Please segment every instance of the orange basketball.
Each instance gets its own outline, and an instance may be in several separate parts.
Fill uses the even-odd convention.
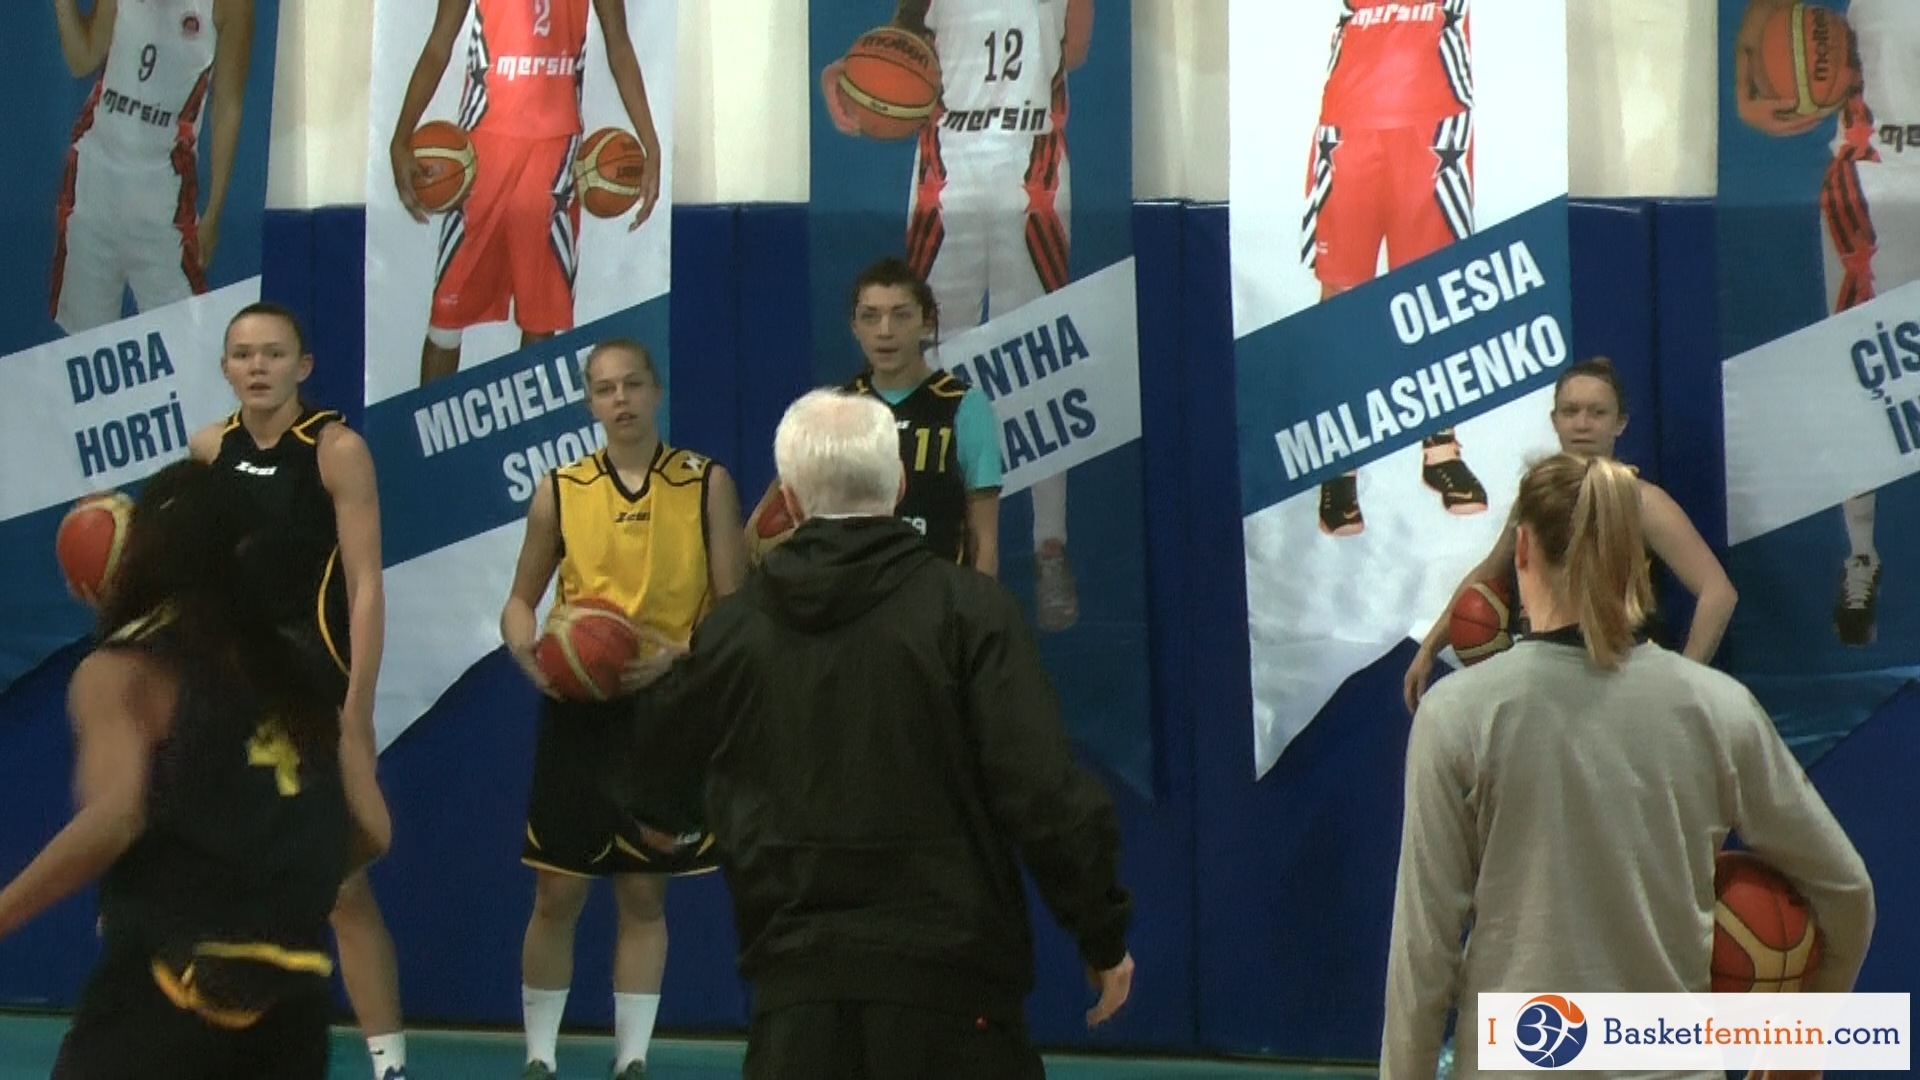
[[[898,139],[912,136],[932,114],[940,96],[942,84],[938,58],[930,43],[918,35],[895,26],[880,26],[860,36],[846,54],[838,87],[852,108],[862,134],[879,139]]]
[[[134,502],[122,492],[111,491],[83,497],[63,518],[56,534],[56,556],[70,589],[88,604],[97,607],[105,596],[117,571],[125,551]]]
[[[1840,107],[1854,87],[1851,32],[1843,16],[1836,11],[1813,4],[1794,3],[1773,13],[1762,26],[1759,76],[1774,97],[1795,101],[1794,112],[1805,117],[1824,114]]]
[[[557,605],[548,618],[546,630],[536,645],[534,654],[536,665],[562,697],[580,701],[605,701],[620,697],[621,670],[641,653],[640,638],[625,612],[615,603],[595,598],[582,598],[567,604]]]
[[[1751,853],[1727,851],[1716,859],[1714,926],[1711,968],[1711,988],[1714,993],[1789,992],[1802,990],[1805,978],[1817,970],[1821,957],[1820,935],[1811,906],[1780,873]]]
[[[1460,660],[1469,666],[1506,650],[1513,645],[1511,630],[1513,604],[1508,585],[1504,580],[1496,578],[1474,584],[1460,595],[1450,613],[1448,629],[1449,641]]]
[[[469,194],[477,172],[477,156],[466,132],[450,121],[436,120],[420,126],[410,138],[410,146],[419,168],[413,182],[413,192],[429,213],[443,213],[458,207]]]
[[[750,564],[758,565],[771,550],[787,540],[798,527],[779,491],[778,483],[774,482],[749,516],[747,541]]]
[[[641,197],[641,183],[647,158],[636,138],[624,130],[610,127],[597,130],[583,140],[573,162],[573,176],[582,206],[589,214],[601,218],[614,218],[622,215],[635,206]]]

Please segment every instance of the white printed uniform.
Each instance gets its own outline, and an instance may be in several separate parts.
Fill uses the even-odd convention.
[[[211,0],[120,0],[104,69],[75,126],[57,210],[56,247],[52,277],[52,316],[70,334],[119,320],[125,288],[131,287],[139,310],[149,311],[205,291],[198,250],[197,138],[211,85],[216,39]]]
[[[942,336],[980,324],[984,305],[991,319],[1065,286],[1068,279],[1070,187],[1066,141],[1067,97],[1063,64],[1066,0],[931,0],[925,22],[933,32],[943,80],[942,106],[918,137],[906,247],[908,261],[932,286],[940,310]]]
[[[1839,112],[1833,154],[1821,195],[1827,293],[1831,311],[1844,310],[1904,284],[1920,279],[1920,4],[1912,0],[1853,0],[1846,13],[1861,66],[1862,90]]]

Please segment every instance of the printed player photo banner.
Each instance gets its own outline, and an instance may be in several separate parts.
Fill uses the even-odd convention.
[[[1901,0],[1835,0],[1793,5],[1724,0],[1721,6],[1720,269],[1730,575],[1742,595],[1726,641],[1731,668],[1755,692],[1801,760],[1811,762],[1866,719],[1920,669],[1920,564],[1903,554],[1920,519],[1920,491],[1911,477],[1920,466],[1920,65],[1920,6]]]
[[[53,551],[58,522],[77,497],[104,489],[128,490],[186,452],[187,436],[235,407],[219,365],[225,324],[239,308],[258,299],[278,8],[276,0],[151,0],[100,7],[92,0],[55,0],[13,7],[0,43],[0,65],[19,89],[6,113],[7,165],[0,173],[0,216],[10,255],[0,263],[0,442],[10,463],[0,500],[0,689],[88,632],[93,614],[66,593]]]
[[[1031,611],[1042,652],[1075,741],[1138,790],[1151,791],[1153,755],[1148,710],[1139,366],[1132,249],[1131,41],[1129,4],[1087,0],[861,0],[810,5],[811,228],[814,376],[819,385],[846,384],[865,363],[851,332],[850,288],[862,268],[889,254],[904,258],[931,283],[939,309],[939,335],[928,360],[981,389],[993,408],[1002,468],[998,575]],[[830,93],[860,122],[844,131],[829,108]]]
[[[1461,577],[1493,547],[1527,460],[1556,448],[1549,421],[1551,383],[1572,358],[1567,243],[1565,9],[1562,0],[1291,0],[1232,0],[1230,10],[1230,211],[1240,457],[1251,647],[1256,777],[1264,774],[1346,680],[1434,624]]]
[[[624,336],[646,344],[662,382],[667,381],[671,168],[658,169],[658,198],[648,210],[638,166],[653,146],[660,162],[671,162],[676,4],[665,0],[456,0],[375,0],[366,243],[366,435],[380,472],[388,624],[433,630],[389,637],[375,708],[382,746],[402,732],[475,662],[499,647],[498,616],[510,586],[530,496],[542,475],[604,445],[604,436],[587,411],[581,363],[595,341]],[[402,201],[401,168],[420,160],[424,175],[409,184],[423,221]]]

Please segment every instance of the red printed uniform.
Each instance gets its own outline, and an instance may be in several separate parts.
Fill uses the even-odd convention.
[[[459,121],[472,141],[479,168],[465,204],[443,218],[430,322],[436,329],[455,330],[512,317],[525,333],[554,333],[572,328],[579,214],[571,167],[582,129],[581,103],[590,0],[476,0]]]
[[[1302,257],[1325,286],[1346,290],[1376,277],[1383,244],[1390,270],[1417,259],[1472,233],[1472,91],[1467,0],[1349,0],[1337,26],[1309,166]]]

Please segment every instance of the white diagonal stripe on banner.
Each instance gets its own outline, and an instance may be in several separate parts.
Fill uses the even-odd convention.
[[[14,460],[28,465],[11,471],[0,489],[0,520],[9,519],[98,491],[136,482],[186,454],[182,436],[221,417],[234,405],[219,362],[222,334],[235,311],[259,299],[258,277],[0,359],[0,431]]]
[[[1729,543],[1736,544],[1760,536],[1920,470],[1920,373],[1903,363],[1920,364],[1920,283],[1914,283],[1727,360],[1723,366]]]

